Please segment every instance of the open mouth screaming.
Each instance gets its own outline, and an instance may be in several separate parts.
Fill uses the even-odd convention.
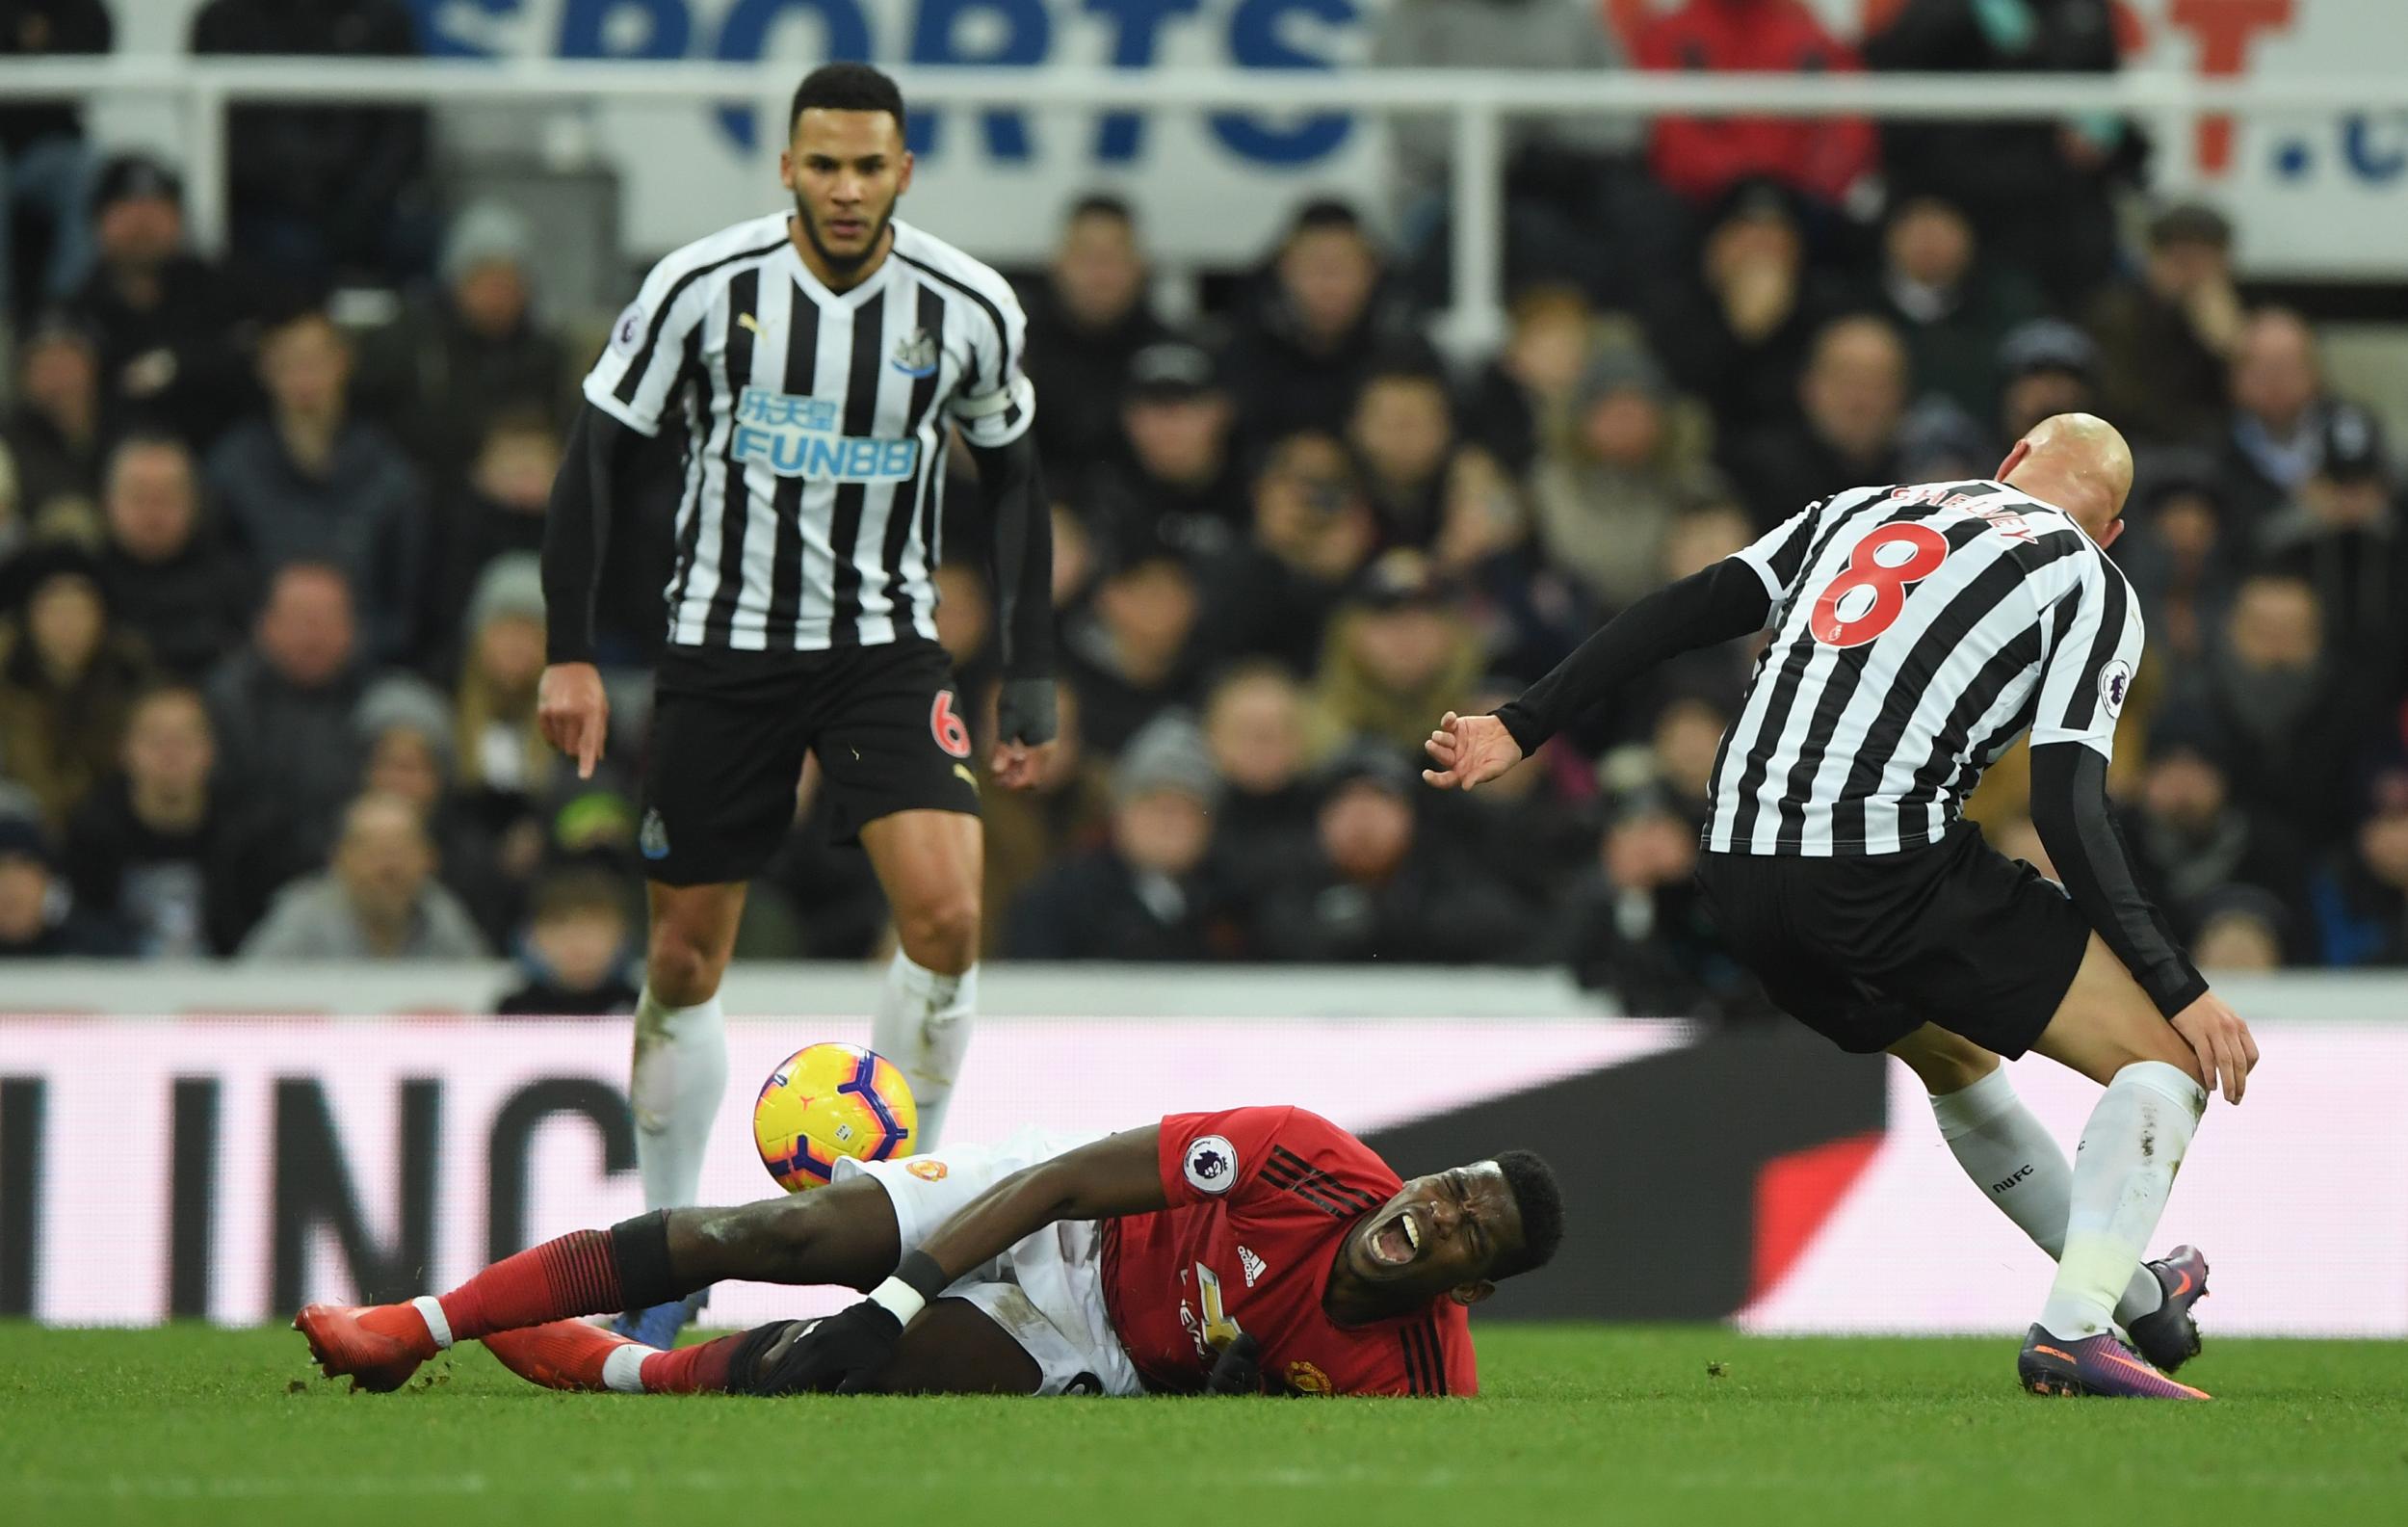
[[[1373,1262],[1382,1267],[1393,1268],[1405,1266],[1417,1259],[1426,1235],[1416,1211],[1409,1206],[1399,1210],[1384,1222],[1375,1225],[1367,1237],[1367,1250]]]

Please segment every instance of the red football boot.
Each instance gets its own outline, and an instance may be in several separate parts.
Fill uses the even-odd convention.
[[[351,1376],[353,1391],[388,1392],[400,1388],[437,1349],[419,1312],[406,1303],[368,1306],[314,1304],[303,1307],[292,1325],[306,1338],[312,1358],[328,1378]]]
[[[568,1391],[594,1391],[606,1388],[603,1372],[606,1359],[617,1348],[641,1345],[609,1330],[576,1320],[563,1320],[530,1328],[493,1332],[482,1338],[484,1346],[503,1365],[520,1377],[539,1385]]]

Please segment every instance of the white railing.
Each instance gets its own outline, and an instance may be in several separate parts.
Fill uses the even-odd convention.
[[[1503,331],[1503,121],[1517,117],[1695,115],[1878,116],[1921,119],[2051,119],[2099,112],[2143,118],[2169,144],[2201,115],[2330,117],[2349,113],[2408,111],[2408,76],[2207,78],[2167,70],[2133,70],[2115,75],[1821,75],[1387,70],[1303,70],[900,67],[893,70],[909,100],[930,106],[1359,112],[1446,115],[1453,119],[1452,339],[1483,343]],[[219,248],[225,227],[223,107],[237,101],[484,102],[757,101],[773,116],[783,113],[795,81],[796,61],[625,63],[545,60],[375,62],[125,55],[89,59],[0,60],[0,99],[168,97],[178,105],[189,221],[202,248]]]
[[[1305,1019],[1486,1018],[1580,1022],[1604,1020],[1614,1013],[1611,1002],[1576,987],[1565,969],[1387,965],[1154,965],[1002,961],[981,969],[981,1011],[998,1016],[1125,1016],[1136,1013],[1168,1020],[1273,1013]],[[264,965],[221,961],[18,961],[0,988],[0,1030],[18,1017],[84,1014],[112,1015],[310,1014],[355,1015],[483,1013],[524,977],[506,961],[302,961]],[[2396,971],[2298,971],[2260,974],[2214,972],[2216,988],[2251,1020],[2400,1023],[2408,1014],[2408,975]],[[873,1010],[884,976],[883,963],[738,961],[730,967],[720,995],[730,1015],[854,1017]]]

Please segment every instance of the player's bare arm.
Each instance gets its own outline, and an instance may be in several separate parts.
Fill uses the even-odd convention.
[[[1108,1137],[1015,1173],[978,1198],[899,1262],[893,1275],[871,1291],[868,1299],[817,1325],[774,1356],[773,1371],[764,1375],[779,1392],[820,1391],[857,1392],[870,1386],[892,1357],[905,1328],[955,1280],[1032,1234],[1063,1221],[1108,1219],[1161,1210],[1168,1205],[1158,1167],[1160,1126],[1150,1126]]]
[[[544,736],[560,752],[576,760],[580,778],[589,778],[606,747],[609,702],[593,657],[593,608],[608,539],[615,485],[641,437],[628,426],[589,403],[580,406],[547,508],[541,562],[546,609],[547,665],[538,684],[537,714]]]
[[[1044,495],[1034,434],[1026,433],[1001,447],[973,447],[972,455],[992,509],[991,583],[996,592],[996,620],[1004,667],[991,774],[1008,788],[1023,790],[1038,780],[1057,733],[1056,691],[1052,669],[1052,570],[1051,512]]]
[[[1439,788],[1470,789],[1499,777],[1534,751],[1573,718],[1607,699],[1653,667],[1678,654],[1762,630],[1773,601],[1758,570],[1739,558],[1730,558],[1643,597],[1602,627],[1553,671],[1491,717],[1461,717],[1450,711],[1424,746],[1436,767],[1423,772],[1426,781]]]

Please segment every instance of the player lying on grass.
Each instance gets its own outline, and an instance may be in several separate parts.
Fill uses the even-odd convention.
[[[520,1376],[554,1388],[632,1392],[1146,1393],[1249,1392],[1468,1396],[1478,1384],[1466,1312],[1502,1279],[1544,1265],[1561,1240],[1560,1199],[1552,1171],[1533,1153],[1517,1151],[1405,1182],[1353,1135],[1300,1108],[1264,1107],[1167,1117],[1158,1124],[1098,1139],[1023,1132],[1008,1144],[876,1163],[841,1162],[829,1187],[740,1207],[666,1210],[550,1241],[492,1265],[449,1294],[373,1307],[308,1305],[295,1322],[326,1375],[353,1377],[354,1389],[394,1390],[440,1349],[476,1337]],[[830,1318],[778,1322],[678,1351],[659,1351],[569,1318],[652,1304],[726,1279],[854,1287],[870,1296]]]

